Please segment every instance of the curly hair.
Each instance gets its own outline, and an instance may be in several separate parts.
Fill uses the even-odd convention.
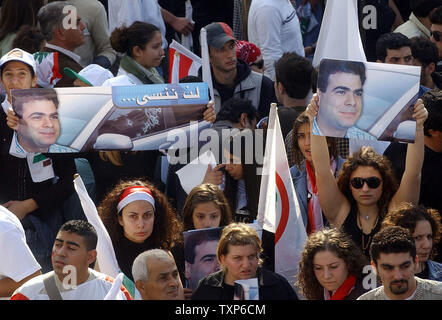
[[[123,215],[121,210],[118,214],[117,206],[119,197],[126,188],[133,186],[143,186],[150,189],[155,200],[155,216],[152,234],[146,241],[149,241],[149,247],[154,248],[159,248],[169,250],[176,245],[182,243],[182,225],[177,219],[172,206],[168,202],[166,196],[149,182],[141,180],[120,180],[118,184],[105,196],[103,200],[97,208],[99,215],[108,232],[113,243],[116,243],[124,233],[123,227],[118,223],[118,216]]]
[[[394,176],[390,161],[385,157],[376,153],[372,147],[361,147],[360,149],[351,155],[343,165],[339,173],[337,181],[338,187],[340,190],[350,202],[352,207],[358,206],[352,194],[350,186],[350,178],[352,173],[360,166],[371,167],[375,169],[380,173],[383,182],[382,187],[382,195],[378,201],[379,215],[382,219],[388,210],[388,206],[393,196],[396,192],[398,188],[398,184]]]
[[[421,205],[414,205],[410,203],[402,203],[398,208],[388,213],[385,218],[382,224],[381,229],[391,226],[399,226],[408,229],[413,235],[418,221],[427,221],[430,223],[433,235],[433,246],[430,258],[434,257],[437,253],[436,244],[438,244],[441,238],[442,228],[441,218],[439,212],[435,209],[425,207]]]
[[[324,300],[324,290],[315,275],[313,263],[316,253],[324,251],[329,251],[335,253],[337,257],[344,260],[349,273],[352,274],[358,278],[362,277],[363,267],[369,263],[359,247],[355,244],[347,234],[340,229],[334,228],[332,229],[326,228],[310,235],[304,248],[299,266],[298,280],[296,284],[302,291],[306,298],[310,300]]]
[[[292,147],[291,149],[293,162],[301,171],[301,167],[300,167],[304,160],[304,157],[300,149],[298,141],[298,134],[300,127],[304,124],[309,124],[310,126],[310,121],[305,111],[299,115],[293,123],[292,136]],[[337,139],[333,137],[326,137],[327,143],[329,147],[329,152],[330,158],[332,157],[336,160],[338,157]]]
[[[184,231],[196,229],[193,223],[193,213],[197,205],[203,203],[212,202],[216,204],[221,211],[221,215],[220,226],[225,226],[232,222],[232,216],[229,204],[223,192],[215,185],[209,183],[205,183],[194,187],[188,195],[182,210],[183,216]]]

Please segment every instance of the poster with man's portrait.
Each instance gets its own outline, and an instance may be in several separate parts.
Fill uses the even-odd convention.
[[[412,117],[420,83],[420,68],[415,66],[396,65],[390,64],[342,60],[322,59],[319,68],[317,87],[319,111],[313,122],[312,129],[312,134],[334,137],[343,137],[352,139],[389,141],[413,143],[415,138],[416,121]]]
[[[223,227],[218,227],[216,228],[210,228],[191,230],[183,232],[184,242],[185,270],[186,288],[195,289],[197,286],[199,281],[208,275],[217,271],[221,268],[217,258],[217,248]]]
[[[116,150],[123,151],[153,150],[161,148],[165,149],[176,140],[169,134],[174,130],[181,130],[180,133],[188,136],[190,131],[190,123],[196,123],[198,131],[210,125],[202,119],[209,100],[207,83],[181,83],[179,84],[158,84],[133,86],[99,87],[11,90],[13,110],[19,119],[19,123],[13,143],[17,150],[21,149],[24,153],[29,152],[55,153]]]

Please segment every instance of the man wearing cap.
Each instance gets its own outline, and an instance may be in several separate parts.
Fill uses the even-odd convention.
[[[6,125],[6,112],[11,106],[11,97],[10,93],[12,89],[29,89],[37,84],[35,61],[32,55],[20,49],[13,49],[0,59],[0,80],[7,93],[7,97],[2,104],[2,112],[0,109],[0,175],[2,179],[0,186],[0,203],[20,219],[26,234],[27,243],[42,268],[44,272],[51,269],[50,257],[51,249],[50,239],[54,236],[62,222],[62,213],[59,211],[65,201],[73,192],[72,177],[75,172],[74,161],[65,155],[61,154],[47,156],[39,155],[36,159],[32,155],[28,157],[26,152],[18,153],[11,149],[14,131]],[[45,176],[40,175],[43,171],[53,173]],[[39,165],[41,165],[41,170],[31,171]]]
[[[75,28],[64,29],[64,24],[68,14],[63,11],[67,4],[63,1],[56,1],[43,6],[39,11],[37,16],[40,26],[41,31],[45,38],[46,42],[45,48],[41,51],[46,52],[58,52],[58,59],[59,69],[63,70],[66,66],[78,73],[83,68],[80,64],[81,57],[74,52],[75,49],[83,45],[85,41],[85,37],[83,33],[85,25],[81,20],[80,16],[77,16],[77,23]],[[67,76],[63,76],[54,87],[73,87],[74,85],[73,80]]]
[[[259,120],[269,114],[270,106],[271,102],[276,102],[276,98],[272,81],[265,76],[251,70],[247,63],[240,59],[237,59],[236,52],[235,38],[231,29],[227,24],[220,22],[215,22],[206,26],[207,38],[212,75],[216,113],[218,113],[222,104],[231,97],[235,96],[243,99],[250,100],[257,110]]]

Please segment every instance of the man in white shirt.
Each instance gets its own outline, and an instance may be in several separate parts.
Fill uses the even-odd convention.
[[[275,75],[274,66],[274,62],[278,60],[284,52],[294,52],[303,57],[305,54],[299,20],[295,10],[289,0],[253,0],[249,11],[248,20],[248,40],[258,46],[263,54],[264,64],[266,68],[264,74],[274,81]]]
[[[63,225],[60,229],[55,240],[52,252],[52,261],[53,271],[34,278],[24,284],[15,291],[10,300],[103,300],[112,288],[113,279],[105,274],[95,271],[88,267],[96,261],[97,254],[96,247],[98,239],[97,234],[94,228],[89,222],[81,220],[71,220]],[[119,300],[132,300],[132,298],[124,286],[121,287],[115,298]]]
[[[34,257],[26,242],[24,230],[18,218],[11,212],[2,206],[0,206],[0,299],[10,297],[15,290],[30,279],[41,274],[40,266]]]

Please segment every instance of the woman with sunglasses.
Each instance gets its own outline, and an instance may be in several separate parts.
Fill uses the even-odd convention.
[[[421,172],[424,156],[424,143],[423,124],[429,114],[423,104],[422,100],[418,100],[414,107],[413,117],[416,121],[415,143],[408,146],[405,171],[399,186],[395,180],[390,163],[387,158],[378,154],[370,147],[364,147],[350,156],[344,164],[336,181],[330,169],[329,158],[326,138],[322,136],[311,135],[311,151],[316,177],[320,205],[326,217],[332,226],[341,228],[351,236],[353,241],[359,246],[368,258],[371,240],[374,234],[379,231],[383,219],[386,213],[396,208],[403,202],[418,204],[421,179]],[[318,111],[318,96],[315,94],[307,108],[307,112],[311,122]]]

